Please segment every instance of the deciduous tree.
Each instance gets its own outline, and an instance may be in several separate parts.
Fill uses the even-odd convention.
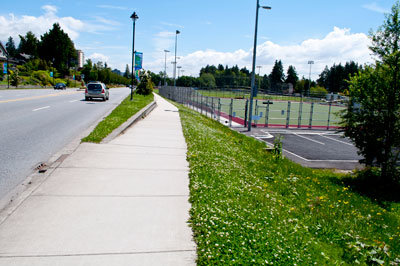
[[[392,8],[392,12],[386,16],[386,21],[375,33],[371,32],[370,36],[372,41],[371,50],[377,58],[375,65],[366,67],[363,71],[351,78],[350,82],[349,91],[351,102],[343,117],[344,134],[352,139],[355,144],[364,158],[363,162],[370,166],[374,165],[381,168],[381,174],[380,178],[383,183],[387,183],[388,181],[399,180],[399,173],[397,163],[399,159],[400,137],[400,47],[400,6],[398,1]]]

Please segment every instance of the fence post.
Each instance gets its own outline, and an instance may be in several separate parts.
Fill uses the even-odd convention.
[[[329,106],[328,117],[327,126],[327,130],[329,130],[330,123],[331,109],[332,103],[330,103]]]
[[[203,114],[203,95],[201,95],[201,109],[200,107],[201,110],[201,114]]]
[[[232,127],[232,123],[233,111],[233,99],[231,99],[230,107],[229,112],[229,126]]]
[[[312,102],[311,105],[310,115],[309,126],[310,130],[312,127],[313,114],[314,106],[314,102]]]
[[[220,122],[221,107],[221,98],[218,98],[218,122]]]
[[[270,102],[268,99],[267,101],[266,114],[265,119],[265,123],[266,127],[268,127],[269,119],[269,112]]]
[[[208,116],[208,112],[207,114],[208,110],[208,98],[210,97],[206,96],[205,103],[205,114],[207,118]]]
[[[298,124],[298,128],[301,128],[302,114],[303,101],[303,97],[301,97],[300,106],[299,104],[299,109]]]
[[[247,127],[247,121],[248,109],[248,105],[249,99],[246,99],[245,108],[245,112],[244,123],[244,127]],[[251,121],[250,122],[251,124]]]
[[[214,113],[215,115],[214,108],[214,99],[212,96],[211,101],[211,118],[214,118]]]
[[[289,128],[290,117],[290,113],[291,103],[292,102],[288,101],[287,112],[286,127],[287,128]]]

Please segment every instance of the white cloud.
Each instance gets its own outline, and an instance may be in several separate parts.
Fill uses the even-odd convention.
[[[47,14],[53,14],[57,13],[58,10],[56,6],[48,5],[44,5],[46,6],[42,6],[42,9],[46,11]]]
[[[123,10],[127,10],[129,8],[120,6],[104,5],[99,5],[97,6],[98,8],[109,9]]]
[[[89,56],[88,55],[88,59],[90,59],[95,63],[100,61],[104,63],[108,61],[109,59],[109,57],[103,54],[99,53],[94,53]]]
[[[44,11],[44,14],[37,17],[24,15],[22,16],[16,16],[12,13],[7,16],[0,16],[0,40],[5,42],[10,35],[18,45],[19,39],[18,35],[25,35],[27,31],[32,31],[38,38],[53,27],[52,26],[56,21],[69,36],[72,40],[76,40],[79,36],[79,32],[83,31],[85,28],[85,23],[80,20],[76,19],[72,17],[57,17],[57,7],[49,5],[41,6]]]
[[[332,32],[328,33],[323,39],[308,39],[299,44],[286,46],[267,41],[257,46],[257,65],[262,65],[261,74],[270,74],[275,60],[282,60],[286,72],[289,65],[293,65],[296,69],[299,76],[308,76],[309,68],[308,61],[312,59],[315,63],[312,67],[312,78],[316,79],[326,65],[331,66],[334,64],[344,63],[351,60],[361,64],[367,63],[372,61],[368,47],[370,43],[368,36],[362,33],[351,33],[350,29],[342,29],[335,27]],[[241,49],[233,52],[221,52],[213,50],[197,51],[181,57],[178,63],[185,71],[186,75],[198,76],[199,70],[206,65],[216,65],[220,64],[232,66],[237,64],[240,68],[247,67],[250,71],[252,62],[252,49],[246,50]],[[155,72],[163,71],[164,67],[164,57],[160,55],[158,60],[149,63],[145,67]],[[172,68],[170,66],[169,76]]]
[[[380,13],[388,13],[391,11],[387,9],[380,6],[375,2],[371,2],[373,3],[366,4],[362,6],[362,7],[371,11],[377,12]]]
[[[162,25],[173,27],[180,28],[184,28],[184,26],[182,25],[176,24],[165,22],[161,22]]]

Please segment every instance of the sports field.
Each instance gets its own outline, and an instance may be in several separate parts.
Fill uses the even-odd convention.
[[[253,123],[256,123],[261,126],[268,126],[299,127],[312,127],[321,128],[328,127],[328,120],[329,122],[329,128],[335,128],[339,126],[340,120],[339,112],[345,109],[345,107],[320,103],[314,103],[293,101],[273,100],[254,100],[253,105]],[[227,117],[231,116],[234,121],[240,123],[245,117],[246,103],[247,99],[239,99],[217,98],[205,97],[201,98],[195,97],[191,99],[199,106],[202,106],[216,113],[218,111],[218,104],[220,104],[220,110],[223,116]]]

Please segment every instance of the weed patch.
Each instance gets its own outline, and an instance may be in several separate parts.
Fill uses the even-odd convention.
[[[340,179],[346,176],[327,171],[305,168],[284,158],[277,160],[275,155],[265,151],[265,144],[236,132],[187,108],[179,106],[182,125],[188,148],[187,159],[190,165],[190,201],[192,205],[190,221],[198,248],[198,265],[382,265],[400,265],[400,203],[392,202],[384,207],[377,202],[354,191]]]

